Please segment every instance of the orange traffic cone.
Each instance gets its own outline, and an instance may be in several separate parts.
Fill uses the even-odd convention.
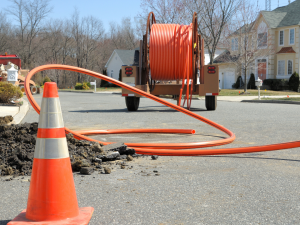
[[[22,211],[16,218],[9,223],[9,225],[22,224],[58,224],[62,225],[71,224],[88,224],[91,218],[94,209],[91,207],[79,208],[78,205],[73,177],[65,133],[62,114],[58,94],[56,83],[52,82],[47,82],[44,86],[44,90],[39,120],[38,131],[35,150],[30,186],[27,205],[27,210]]]

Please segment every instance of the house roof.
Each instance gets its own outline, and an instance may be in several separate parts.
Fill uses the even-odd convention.
[[[226,50],[225,51],[214,59],[213,63],[228,63],[237,61],[239,57],[239,55],[231,55],[230,51]]]
[[[281,48],[281,50],[275,54],[284,53],[296,53],[293,49],[292,47],[282,47],[284,48]]]
[[[114,51],[107,62],[105,66],[106,67],[107,67],[112,58],[112,57],[114,54],[115,53],[119,56],[122,62],[122,65],[130,65],[134,63],[134,58],[135,50],[125,50],[115,49]]]
[[[272,11],[261,11],[262,14],[268,24],[270,28],[275,28],[287,26],[296,25],[300,25],[300,12],[299,14],[300,6],[300,0],[295,0],[295,1],[291,3],[286,6],[277,8]]]

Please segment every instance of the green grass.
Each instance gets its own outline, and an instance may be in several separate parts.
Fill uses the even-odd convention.
[[[281,95],[299,95],[300,93],[291,91],[278,91],[264,90],[260,90],[260,94],[261,96],[266,95],[272,96]],[[219,96],[238,96],[244,93],[244,89],[223,89],[219,92]],[[258,90],[248,90],[247,88],[247,92],[249,92],[249,94],[245,94],[245,96],[258,96]]]
[[[117,87],[102,87],[100,88],[96,88],[96,91],[99,92],[107,92],[105,91],[109,92],[113,91],[118,92],[116,91],[121,91],[121,88]],[[71,91],[86,92],[93,92],[94,90],[94,88],[92,88],[88,90],[83,90],[67,89],[59,89],[59,91]]]

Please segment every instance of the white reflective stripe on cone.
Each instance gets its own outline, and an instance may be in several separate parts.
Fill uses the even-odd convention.
[[[61,107],[60,103],[59,98],[43,98],[42,101],[40,113],[48,113],[46,112],[54,113],[61,112]]]
[[[34,154],[34,158],[43,159],[54,159],[65,158],[69,157],[67,142],[66,138],[62,138],[37,138],[36,143],[36,145]]]
[[[64,126],[64,124],[62,115],[61,111],[60,113],[43,113],[41,112],[39,117],[39,121],[38,128],[63,128]]]

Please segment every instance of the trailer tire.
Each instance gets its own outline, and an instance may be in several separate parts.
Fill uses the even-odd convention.
[[[38,94],[37,93],[37,87],[35,86],[31,86],[30,88],[32,95]]]
[[[139,106],[140,101],[140,97],[125,97],[125,100],[128,111],[137,111]]]
[[[207,110],[216,110],[217,106],[217,96],[205,96],[205,103]]]

